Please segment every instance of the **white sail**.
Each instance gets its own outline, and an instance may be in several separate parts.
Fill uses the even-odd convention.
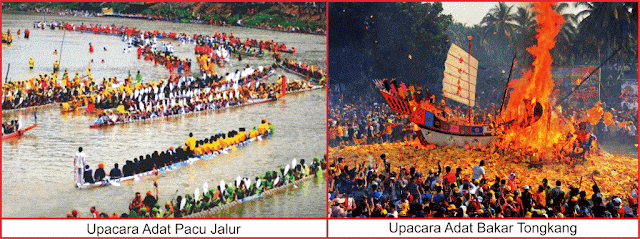
[[[445,66],[443,84],[443,96],[469,106],[473,107],[475,103],[476,79],[477,77],[478,61],[466,51],[454,44],[452,44],[449,51],[445,62]]]

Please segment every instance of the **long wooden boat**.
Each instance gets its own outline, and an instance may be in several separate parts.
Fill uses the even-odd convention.
[[[238,58],[239,54],[240,55],[244,57],[248,57],[263,58],[264,56],[264,55],[257,53],[246,52],[236,51],[231,53],[232,57]]]
[[[14,138],[21,136],[26,132],[36,127],[37,125],[37,123],[34,123],[33,125],[24,129],[19,130],[16,132],[9,134],[3,135],[2,140],[4,140]]]
[[[455,145],[462,147],[467,144],[473,146],[486,146],[496,138],[496,127],[509,127],[515,124],[526,126],[535,122],[542,116],[543,108],[539,102],[532,106],[533,113],[528,122],[517,122],[513,120],[505,122],[495,122],[491,124],[469,125],[449,123],[442,114],[425,110],[418,106],[414,107],[410,105],[409,101],[399,96],[400,87],[385,80],[381,81],[374,80],[375,85],[389,105],[396,112],[408,116],[410,121],[420,127],[420,134],[416,134],[422,145],[433,144],[440,146]],[[445,67],[443,83],[443,95],[448,98],[473,107],[475,103],[475,90],[478,61],[469,54],[456,45],[452,44],[445,62]]]
[[[154,172],[162,173],[180,169],[180,168],[187,167],[198,161],[203,160],[209,160],[217,157],[218,155],[227,154],[231,151],[233,147],[238,149],[242,149],[253,143],[255,141],[260,141],[271,138],[271,134],[265,134],[263,135],[259,135],[253,138],[248,139],[236,145],[231,146],[205,155],[198,155],[194,157],[184,161],[178,162],[172,164],[155,170],[139,173],[131,176],[123,177],[116,179],[111,179],[107,176],[104,180],[90,184],[92,183],[86,183],[82,184],[76,183],[74,187],[81,189],[88,189],[100,187],[111,186],[119,186],[122,182],[133,181],[138,181],[143,178],[149,176],[153,176]]]
[[[267,190],[261,193],[259,193],[246,197],[224,204],[202,211],[183,216],[186,218],[208,218],[212,214],[225,209],[247,202],[261,198],[265,196],[286,190],[286,189],[315,177],[313,173],[313,175],[309,175],[297,180],[294,182],[288,184],[282,185],[278,187]]]
[[[92,128],[96,128],[105,127],[122,124],[138,122],[151,121],[159,119],[178,117],[185,115],[196,114],[211,111],[216,111],[230,109],[234,108],[247,106],[260,104],[264,103],[271,102],[278,100],[277,98],[264,98],[260,99],[257,99],[247,103],[235,105],[231,106],[227,108],[222,108],[210,109],[198,111],[194,111],[183,114],[177,114],[165,116],[136,120],[119,122],[108,124],[93,124],[88,127]],[[313,86],[308,88],[287,92],[287,94],[292,94],[314,90],[324,88],[324,86]]]
[[[280,30],[279,29],[260,27],[247,25],[241,24],[237,24],[236,22],[235,26],[250,28],[262,30],[275,31],[279,32],[292,33],[306,34],[313,35],[319,35],[323,36],[327,34],[323,32],[317,33],[319,32],[312,32],[314,33],[307,32],[293,31],[295,32],[290,31]]]
[[[306,79],[307,75],[304,74],[296,71],[292,69],[288,68],[282,64],[278,64],[278,66],[287,72],[288,72],[301,77]],[[319,80],[314,78],[314,77],[309,76],[309,80],[312,81],[316,81]]]
[[[480,145],[485,146],[495,139],[495,128],[488,125],[471,126],[450,124],[435,114],[420,108],[414,109],[410,107],[409,103],[395,96],[391,93],[384,90],[380,90],[382,95],[394,111],[409,116],[410,121],[420,127],[420,133],[416,136],[424,146],[428,143],[440,146],[455,145],[462,147],[466,144],[473,145]]]
[[[197,111],[193,111],[182,114],[178,114],[148,118],[138,120],[124,121],[120,122],[103,124],[99,124],[95,123],[89,126],[91,128],[95,128],[104,127],[122,124],[132,123],[136,122],[153,121],[153,120],[169,118],[176,117],[193,114],[201,113],[210,111],[214,111],[233,108],[240,107],[265,103],[278,100],[275,98],[265,98],[263,99],[257,99],[247,103],[235,105],[231,106],[227,108],[220,108],[212,109]]]

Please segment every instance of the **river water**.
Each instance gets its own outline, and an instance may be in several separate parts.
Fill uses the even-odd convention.
[[[127,182],[118,187],[113,186],[86,190],[76,189],[73,185],[73,157],[79,147],[83,147],[92,170],[102,161],[107,172],[117,163],[123,165],[125,160],[182,145],[191,131],[198,140],[217,133],[257,126],[262,118],[274,122],[276,131],[271,139],[255,143],[241,150],[206,161],[199,161],[188,167],[161,174],[159,178],[159,201],[164,202],[201,188],[205,181],[214,188],[220,180],[230,181],[239,176],[253,177],[268,170],[273,170],[290,163],[293,158],[310,160],[326,153],[326,90],[315,90],[286,96],[275,102],[217,112],[209,112],[147,122],[132,123],[99,129],[90,129],[89,125],[95,120],[95,116],[81,112],[61,113],[56,105],[37,109],[38,126],[21,137],[2,141],[2,217],[63,217],[73,209],[77,209],[81,216],[89,216],[89,208],[95,205],[100,212],[115,213],[127,212],[135,193],[154,189],[151,177],[135,182]],[[9,70],[9,80],[21,80],[51,72],[53,61],[61,56],[52,54],[55,49],[62,53],[61,69],[84,72],[92,58],[92,73],[96,79],[115,76],[121,79],[140,70],[144,81],[167,78],[167,69],[137,59],[134,51],[125,54],[121,52],[125,45],[119,37],[53,30],[34,30],[31,24],[37,20],[57,20],[73,22],[126,25],[144,30],[159,30],[206,34],[217,32],[232,32],[241,38],[270,39],[296,47],[298,54],[296,59],[326,68],[326,38],[322,36],[278,32],[237,27],[221,27],[115,18],[91,18],[2,14],[2,30],[11,29],[14,34],[13,45],[2,47],[2,76]],[[326,217],[326,185],[323,180],[308,180],[296,189],[291,189],[220,212],[215,217],[248,217],[261,218],[284,217]],[[223,74],[248,64],[254,67],[273,64],[273,60],[266,57],[262,59],[231,60],[233,66],[220,70]],[[3,112],[3,121],[19,118],[25,125],[32,125],[34,110]],[[176,47],[176,54],[181,57],[194,59],[193,45]],[[32,36],[28,40],[14,36],[17,29],[29,28]],[[29,57],[34,57],[36,68],[30,72],[27,64]],[[88,42],[94,45],[95,53],[88,54]],[[298,79],[295,75],[286,74],[289,79]],[[269,81],[275,81],[278,76],[272,76]]]

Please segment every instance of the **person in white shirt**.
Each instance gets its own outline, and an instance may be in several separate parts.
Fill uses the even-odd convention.
[[[79,152],[75,154],[74,161],[75,171],[77,171],[76,178],[76,183],[81,184],[85,183],[83,179],[85,166],[87,164],[86,157],[86,155],[81,151],[83,151],[82,147],[79,147]]]
[[[481,160],[479,165],[475,165],[473,170],[472,179],[473,180],[479,180],[483,178],[485,174],[485,170],[483,166],[484,166],[485,162],[484,160]]]

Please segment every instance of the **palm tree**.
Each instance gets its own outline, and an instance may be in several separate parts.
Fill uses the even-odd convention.
[[[511,60],[513,39],[515,38],[516,28],[514,21],[515,16],[512,12],[514,6],[508,6],[505,2],[499,3],[487,13],[480,23],[483,37],[482,42],[486,51],[491,54],[499,65],[509,65]]]
[[[504,44],[510,44],[514,36],[516,25],[513,23],[515,16],[512,12],[513,6],[508,6],[503,2],[498,4],[487,13],[480,23],[483,28],[484,37],[488,39],[495,39]]]
[[[578,19],[582,19],[578,26],[578,30],[583,37],[594,41],[599,46],[604,46],[604,50],[608,53],[621,47],[628,47],[632,45],[631,42],[637,42],[637,2],[635,6],[636,17],[633,17],[632,4],[617,2],[580,2],[575,5],[586,8],[575,16]]]
[[[562,15],[565,21],[565,23],[562,28],[558,36],[559,41],[567,42],[571,42],[577,32],[576,24],[577,25],[576,15],[572,13],[563,13],[569,7],[569,3],[563,2],[565,3],[558,3],[551,8]]]
[[[608,65],[614,64],[614,61],[637,62],[637,18],[637,3],[605,2],[581,2],[575,4],[586,9],[576,15],[577,19],[581,19],[578,28],[581,39],[587,40],[587,46],[591,45],[597,52],[598,57],[593,63],[598,64],[605,58],[618,49],[623,49],[614,59],[606,64]],[[620,86],[620,82],[614,78],[603,78],[601,82],[603,87],[603,92],[619,92]],[[607,67],[603,71],[619,75],[623,75],[623,70]],[[620,99],[615,97],[611,98],[615,93],[604,94],[610,96],[608,97],[611,104],[617,104]]]
[[[519,66],[521,67],[530,65],[533,60],[532,55],[525,49],[535,44],[535,31],[537,24],[535,17],[532,11],[525,7],[518,7],[514,19],[516,25],[517,39],[514,43],[515,48],[519,55],[521,60],[518,61]]]
[[[576,15],[572,13],[565,13],[565,11],[571,6],[567,3],[559,3],[552,6],[552,9],[562,15],[565,22],[562,27],[556,39],[556,47],[553,49],[554,63],[561,65],[572,64],[570,61],[576,53],[575,48],[576,41],[575,41],[577,33],[578,33]]]
[[[534,30],[537,24],[535,17],[535,16],[528,8],[522,7],[518,7],[518,8],[513,19],[516,27],[517,33],[522,34]]]

